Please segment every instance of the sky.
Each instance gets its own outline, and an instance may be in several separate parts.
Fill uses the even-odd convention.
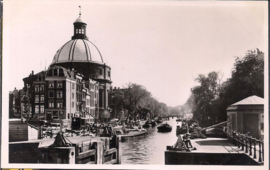
[[[4,66],[4,73],[3,77],[5,89],[12,91],[15,87],[20,90],[23,86],[23,78],[28,76],[32,70],[36,73],[43,70],[50,65],[57,50],[70,39],[73,34],[73,23],[79,15],[79,6],[81,6],[82,20],[87,23],[87,35],[90,41],[96,45],[112,70],[111,75],[114,87],[122,87],[130,82],[140,84],[146,87],[158,101],[163,102],[170,106],[177,106],[185,103],[191,93],[190,89],[196,85],[195,78],[200,74],[207,74],[212,71],[220,71],[223,75],[223,81],[230,77],[236,56],[243,57],[248,50],[258,48],[267,54],[267,2],[218,2],[212,1],[206,2],[156,1],[68,1],[54,1],[10,0],[4,2],[4,56],[3,60]]]

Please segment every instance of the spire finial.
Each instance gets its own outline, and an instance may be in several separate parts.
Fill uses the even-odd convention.
[[[81,17],[81,6],[79,6],[80,10],[79,11],[79,17]]]

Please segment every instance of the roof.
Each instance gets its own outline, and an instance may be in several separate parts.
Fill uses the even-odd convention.
[[[236,103],[232,104],[232,106],[241,105],[263,105],[264,103],[264,99],[255,95],[248,97]]]
[[[64,44],[56,53],[53,59],[52,64],[56,63],[75,62],[84,62],[99,63],[103,64],[106,63],[106,59],[102,56],[99,50],[93,43],[88,40],[84,39],[73,39]]]
[[[254,95],[249,97],[248,97],[242,100],[231,105],[227,108],[227,111],[246,110],[257,110],[261,112],[262,110],[263,112],[264,106],[264,99],[260,97]]]
[[[80,17],[76,19],[74,23],[84,23]]]

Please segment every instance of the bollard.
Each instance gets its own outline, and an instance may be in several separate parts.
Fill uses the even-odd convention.
[[[120,146],[121,136],[116,136],[116,142],[117,156],[117,164],[121,164],[121,154],[120,156],[121,152],[120,151],[121,147]]]
[[[256,159],[256,140],[257,139],[253,138],[254,146],[254,152],[253,159]]]
[[[240,133],[237,133],[237,143],[239,149],[240,147]]]
[[[236,145],[235,136],[236,138],[236,133],[237,132],[233,131],[233,144]]]
[[[261,141],[259,141],[259,161],[257,162],[262,162],[261,153],[262,153],[261,150]]]
[[[245,145],[246,149],[245,147],[245,153],[248,153],[248,138],[247,140],[248,136],[246,134],[245,139]]]
[[[249,156],[252,156],[252,142],[251,144],[252,140],[252,136],[249,136],[248,140],[249,138]]]
[[[240,150],[244,151],[244,135],[242,133],[241,138],[242,149]]]

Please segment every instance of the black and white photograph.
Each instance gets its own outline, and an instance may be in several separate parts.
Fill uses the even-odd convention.
[[[269,166],[268,79],[268,1],[154,1],[64,0],[35,1],[29,0],[10,0],[3,2],[3,20],[2,95],[2,132],[1,163],[3,168],[25,168],[110,169],[114,168],[139,169],[179,169],[183,167],[192,167],[208,169],[247,168],[265,169]]]

